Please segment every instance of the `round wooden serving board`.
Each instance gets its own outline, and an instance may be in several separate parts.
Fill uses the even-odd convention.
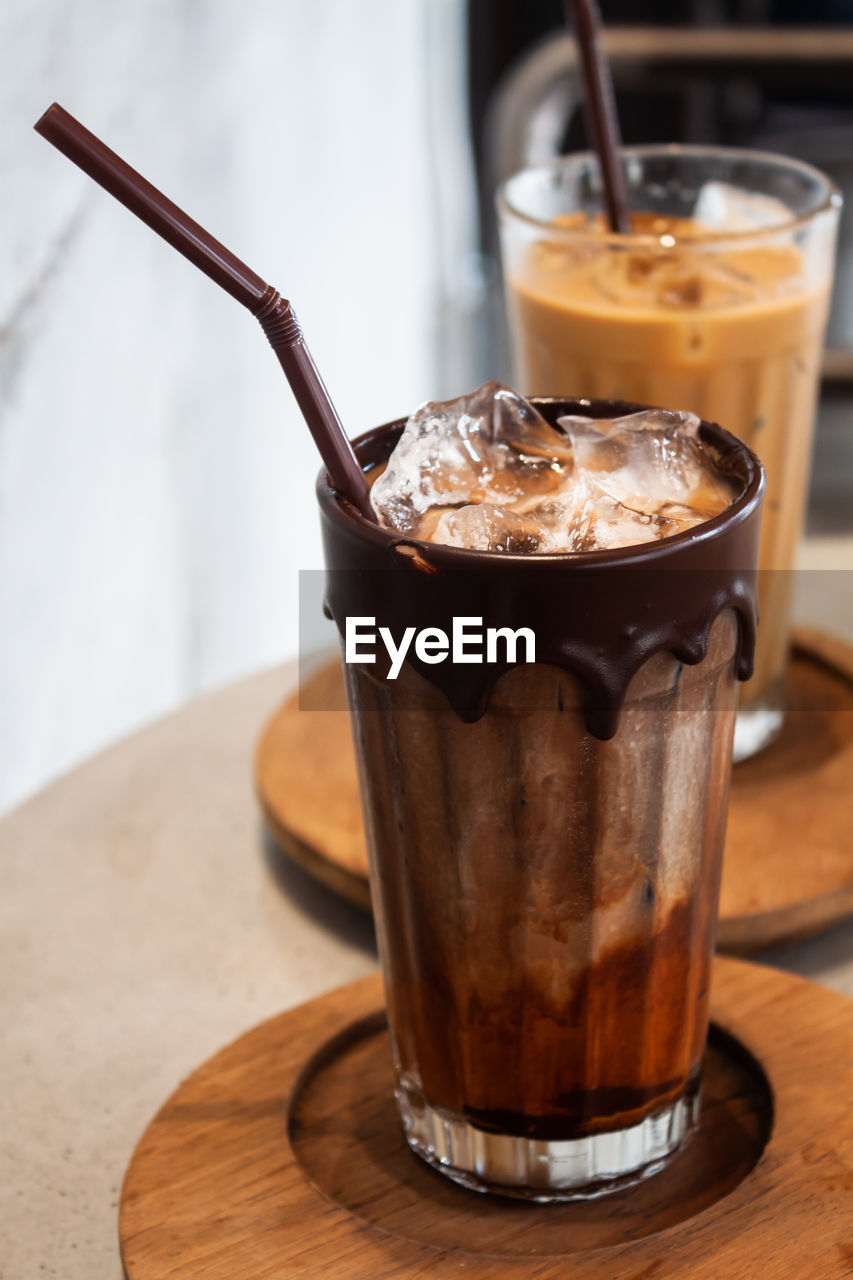
[[[811,935],[853,913],[853,647],[817,632],[798,630],[788,680],[786,721],[780,738],[760,755],[734,768],[721,897],[719,946],[739,955]],[[370,905],[366,851],[354,757],[340,662],[335,660],[322,667],[269,721],[258,743],[255,764],[256,787],[265,819],[278,843],[300,865],[342,895],[368,910]]]
[[[716,960],[712,1007],[715,1023],[707,1056],[699,1130],[663,1171],[632,1188],[582,1203],[535,1205],[472,1193],[443,1178],[407,1150],[393,1100],[391,1060],[378,976],[362,980],[258,1026],[211,1058],[182,1084],[147,1128],[131,1160],[121,1196],[120,1241],[127,1280],[262,1280],[282,1276],[372,1280],[412,1277],[536,1280],[728,1280],[844,1280],[853,1270],[853,1001],[804,980],[740,961]]]

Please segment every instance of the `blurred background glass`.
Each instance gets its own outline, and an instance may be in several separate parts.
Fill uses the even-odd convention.
[[[815,453],[807,532],[815,534],[853,533],[853,424],[853,0],[806,0],[765,3],[760,0],[651,0],[639,7],[624,0],[602,0],[624,141],[627,145],[663,141],[734,146],[779,151],[814,164],[832,178],[845,197]],[[573,44],[564,31],[561,0],[469,0],[469,107],[479,192],[479,230],[484,282],[482,372],[510,374],[499,275],[493,192],[498,183],[518,169],[587,147]]]

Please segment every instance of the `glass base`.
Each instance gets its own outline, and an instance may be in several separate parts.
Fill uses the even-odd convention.
[[[738,709],[735,725],[733,749],[733,763],[737,763],[753,756],[765,748],[778,737],[784,722],[784,712],[782,702],[781,685],[771,690],[764,698],[750,702]]]
[[[594,1198],[620,1190],[656,1173],[677,1150],[696,1123],[699,1111],[699,1082],[670,1107],[630,1127],[571,1140],[538,1140],[484,1131],[457,1114],[435,1108],[425,1102],[417,1089],[401,1087],[396,1095],[408,1144],[417,1155],[454,1181],[470,1189],[543,1203]]]

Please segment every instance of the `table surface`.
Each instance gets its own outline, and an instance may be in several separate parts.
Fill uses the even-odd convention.
[[[1,1280],[118,1280],[117,1207],[121,1179],[137,1138],[159,1105],[196,1065],[252,1025],[288,1007],[373,970],[377,964],[370,921],[289,865],[264,838],[251,783],[251,753],[259,727],[296,679],[294,663],[209,694],[80,766],[0,822],[0,948],[2,1039],[0,1111],[0,1270]],[[853,921],[822,937],[763,957],[853,995]]]

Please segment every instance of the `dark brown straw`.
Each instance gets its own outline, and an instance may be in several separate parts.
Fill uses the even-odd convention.
[[[337,413],[307,347],[291,304],[241,261],[55,102],[33,128],[258,318],[285,373],[335,489],[370,519],[375,519],[370,505],[368,486]]]
[[[601,17],[596,0],[565,0],[566,20],[573,23],[579,50],[584,93],[585,117],[591,144],[597,153],[601,169],[608,220],[613,233],[630,234],[631,224],[627,192],[620,153],[621,140],[610,67],[600,41]]]

